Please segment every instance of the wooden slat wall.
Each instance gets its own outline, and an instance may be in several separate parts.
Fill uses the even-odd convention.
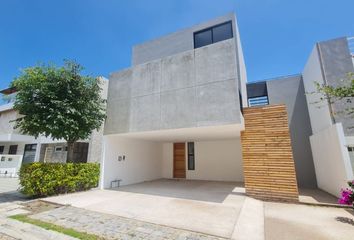
[[[264,200],[279,201],[286,201],[293,202],[298,201],[298,190],[289,131],[287,113],[285,105],[268,105],[268,106],[245,108],[243,114],[245,121],[245,130],[241,132],[241,136],[243,160],[244,174],[246,194],[253,197]]]

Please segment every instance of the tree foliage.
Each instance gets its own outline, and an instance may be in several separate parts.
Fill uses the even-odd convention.
[[[340,101],[346,104],[344,114],[351,116],[354,116],[354,73],[348,73],[347,79],[342,80],[340,86],[332,86],[324,84],[315,83],[318,92],[323,94],[323,96],[320,100],[326,100],[332,103],[338,101]]]
[[[72,61],[65,61],[63,66],[57,67],[51,64],[43,64],[27,68],[23,70],[21,75],[12,82],[12,86],[16,88],[18,91],[14,105],[14,109],[18,111],[21,116],[15,122],[15,128],[19,128],[22,133],[37,137],[41,135],[55,139],[65,139],[68,143],[68,161],[72,161],[71,156],[73,143],[81,139],[87,139],[93,130],[100,128],[105,118],[105,101],[101,97],[101,84],[99,79],[89,76],[80,75],[83,67],[77,63]]]

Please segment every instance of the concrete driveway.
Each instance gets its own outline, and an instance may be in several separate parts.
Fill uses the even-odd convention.
[[[352,210],[338,208],[279,203],[263,202],[244,196],[242,185],[237,183],[198,181],[159,180],[126,186],[112,190],[96,190],[47,198],[45,200],[61,204],[69,204],[73,206],[102,213],[106,213],[128,218],[211,235],[229,239],[248,240],[276,240],[281,239],[298,240],[302,239],[325,240],[339,239],[346,240],[352,240],[354,233],[354,214]]]
[[[118,189],[110,190],[97,190],[66,195],[48,198],[45,200],[61,204],[70,204],[73,206],[95,211],[112,214],[125,217],[153,223],[227,238],[231,238],[245,199],[240,183],[226,182],[195,181],[159,180],[156,181],[146,182],[122,187]]]

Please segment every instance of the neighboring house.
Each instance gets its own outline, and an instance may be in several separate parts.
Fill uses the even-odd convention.
[[[353,178],[354,166],[354,159],[352,158],[350,163],[350,157],[354,144],[354,118],[343,114],[343,110],[350,105],[344,101],[331,103],[327,101],[319,101],[321,96],[318,94],[306,94],[312,130],[312,134],[310,138],[318,185],[318,187],[323,189],[333,194],[341,187],[345,186],[347,180]],[[320,42],[315,45],[302,73],[305,90],[308,93],[315,91],[313,81],[320,83],[335,86],[340,86],[347,77],[348,72],[354,72],[354,63],[353,59],[354,53],[353,38],[341,38]]]
[[[66,150],[66,142],[63,140],[55,140],[41,136],[37,138],[37,139],[31,136],[21,134],[19,129],[14,129],[14,123],[13,121],[19,117],[18,112],[13,109],[13,102],[15,101],[16,91],[14,88],[9,88],[1,91],[2,97],[2,102],[0,106],[0,170],[2,174],[7,173],[9,174],[17,171],[21,163],[39,162],[66,162],[67,151]],[[74,147],[74,155],[77,160],[81,162],[99,162],[101,158],[102,144],[102,134],[103,128],[99,131],[94,131],[89,139],[77,142]],[[106,79],[102,78],[102,88],[103,90],[102,95],[106,100],[108,83]]]
[[[133,47],[132,67],[111,74],[109,81],[107,109],[107,117],[104,130],[104,148],[101,166],[101,188],[109,188],[114,180],[121,180],[121,184],[126,185],[161,178],[169,178],[243,182],[245,170],[243,166],[241,132],[245,130],[243,109],[257,105],[286,104],[293,159],[295,164],[296,176],[292,179],[301,187],[315,188],[317,186],[337,196],[340,188],[345,186],[345,181],[353,177],[347,146],[353,146],[353,131],[346,129],[354,120],[336,116],[336,125],[327,109],[317,109],[312,102],[313,95],[309,94],[313,89],[315,81],[332,83],[344,77],[347,72],[353,72],[353,64],[346,38],[316,44],[315,48],[302,74],[247,84],[246,71],[237,23],[233,13]],[[320,111],[326,117],[317,117]],[[316,53],[321,48],[322,54]]]

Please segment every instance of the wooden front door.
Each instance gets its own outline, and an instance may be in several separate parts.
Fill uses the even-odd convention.
[[[173,165],[173,177],[176,178],[186,178],[186,160],[185,154],[186,156],[185,147],[185,143],[174,143],[174,148],[173,146],[174,152],[173,150],[174,154],[173,160],[174,158]]]

